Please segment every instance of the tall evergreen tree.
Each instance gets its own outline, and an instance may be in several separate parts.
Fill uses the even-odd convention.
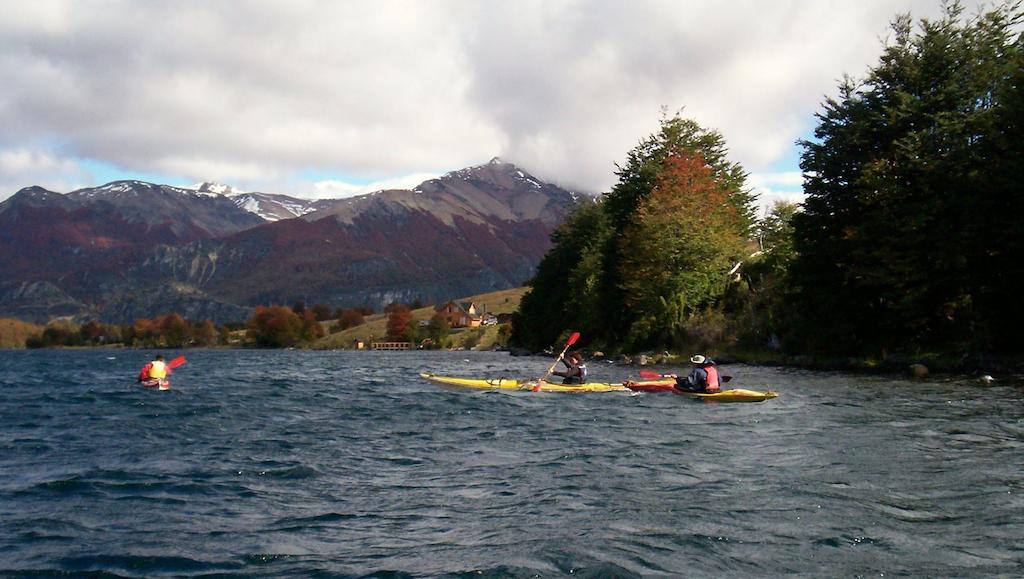
[[[813,141],[802,142],[806,200],[804,211],[794,217],[796,259],[792,269],[795,304],[804,321],[800,331],[805,347],[821,351],[863,353],[935,347],[970,342],[979,346],[991,341],[989,331],[980,329],[978,269],[992,245],[976,233],[991,216],[980,216],[975,209],[993,193],[985,175],[1007,152],[989,144],[998,134],[995,120],[1006,113],[1007,102],[1000,92],[1012,73],[1010,26],[1018,17],[1018,6],[1009,4],[965,23],[960,3],[951,3],[939,21],[921,20],[918,33],[909,16],[898,17],[893,25],[894,38],[861,86],[847,79],[840,88],[839,99],[827,99]],[[1020,213],[1016,214],[1016,231],[1020,231]]]
[[[510,337],[510,345],[538,351],[551,346],[566,329],[582,331],[591,336],[600,332],[603,322],[602,311],[598,305],[598,293],[602,263],[602,249],[611,234],[602,205],[589,203],[580,206],[552,235],[552,247],[538,265],[537,272],[529,284],[531,289],[523,298],[513,317],[513,331]]]

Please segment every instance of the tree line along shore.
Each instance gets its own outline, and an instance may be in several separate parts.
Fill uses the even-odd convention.
[[[493,349],[506,346],[510,329],[508,323],[453,328],[435,305],[409,304],[391,304],[379,313],[367,307],[332,309],[322,304],[308,306],[301,301],[290,306],[276,305],[258,307],[248,321],[218,325],[210,321],[190,321],[175,313],[137,320],[129,324],[109,324],[94,320],[79,324],[66,321],[54,321],[44,326],[13,319],[0,319],[0,348],[95,347],[185,348],[192,347],[242,347],[332,349],[370,348],[374,342],[408,342],[412,348]],[[456,301],[487,305],[486,314],[506,316],[514,312],[527,288],[520,287],[467,297]]]

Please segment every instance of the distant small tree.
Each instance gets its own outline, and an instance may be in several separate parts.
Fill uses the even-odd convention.
[[[92,320],[83,324],[80,328],[80,337],[85,344],[93,345],[110,344],[120,342],[122,338],[120,329],[116,326],[102,323],[96,320]]]
[[[194,343],[199,346],[206,347],[217,345],[220,341],[220,333],[214,323],[208,319],[203,321],[193,324],[192,334]]]
[[[451,332],[450,324],[446,316],[438,312],[431,319],[427,328],[428,337],[432,339],[439,347],[443,347],[446,343]]]
[[[158,324],[163,343],[168,347],[175,348],[180,348],[188,345],[191,340],[191,326],[178,313],[171,313],[159,319]]]
[[[308,310],[302,316],[303,319],[301,335],[303,340],[308,341],[313,341],[322,337],[325,333],[322,326],[317,319],[315,315],[312,311]]]
[[[248,324],[248,335],[258,347],[287,347],[295,345],[302,338],[303,320],[293,310],[283,306],[258,306]]]
[[[29,348],[46,347],[76,346],[83,344],[80,334],[79,328],[69,324],[57,322],[47,325],[38,340],[29,340],[26,344]]]
[[[410,310],[407,306],[399,304],[394,304],[389,307],[386,330],[388,339],[394,341],[404,340],[410,324],[412,320],[412,315]]]
[[[143,318],[135,320],[130,329],[130,344],[135,346],[152,347],[158,346],[159,332],[157,325],[153,320]]]
[[[498,330],[498,334],[497,343],[502,347],[507,347],[512,333],[512,323],[505,323],[500,326]]]
[[[416,323],[410,322],[403,336],[403,339],[414,344],[420,344],[426,337],[426,332]]]
[[[337,323],[334,327],[334,331],[340,331],[364,324],[364,318],[360,310],[349,308],[351,309],[340,310]]]
[[[304,314],[306,310],[306,305],[304,300],[299,300],[294,303],[292,307],[292,311],[300,316]]]
[[[327,305],[323,304],[317,304],[312,307],[312,312],[315,317],[317,321],[323,321],[327,320],[331,318],[331,313],[330,309]]]

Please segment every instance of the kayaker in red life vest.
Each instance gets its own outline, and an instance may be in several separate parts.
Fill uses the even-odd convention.
[[[567,358],[563,358],[562,361],[566,366],[565,372],[555,371],[551,374],[564,377],[562,384],[582,384],[586,383],[586,377],[587,373],[586,366],[582,361],[582,355],[577,351],[570,354]]]
[[[171,373],[171,369],[164,361],[164,356],[157,354],[152,361],[143,366],[137,380],[144,387],[165,389],[169,388],[169,384],[166,378]]]
[[[720,381],[718,371],[715,363],[711,360],[700,354],[692,356],[690,360],[694,366],[690,373],[685,377],[676,377],[676,383],[675,388],[682,391],[691,392],[699,392],[714,393],[720,391]]]

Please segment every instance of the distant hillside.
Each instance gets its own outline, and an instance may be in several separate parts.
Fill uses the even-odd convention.
[[[371,336],[380,341],[386,333],[386,314],[377,314],[366,318],[365,324],[333,334],[329,334],[311,346],[316,349],[351,349],[356,339],[368,342]],[[454,299],[458,302],[473,302],[486,311],[494,315],[516,312],[522,298],[529,288],[525,287],[516,288]],[[481,349],[490,349],[496,343],[499,326],[488,326],[479,328],[453,329],[452,338],[454,347],[465,347],[470,340]],[[435,313],[435,305],[412,311],[414,321],[429,320]],[[334,322],[324,322],[324,326],[328,331]]]

